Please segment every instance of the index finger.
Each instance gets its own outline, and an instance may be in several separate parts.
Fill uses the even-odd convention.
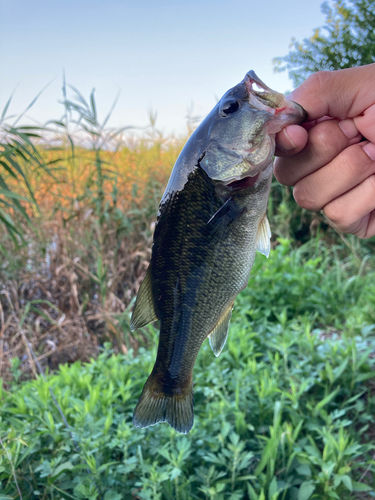
[[[315,73],[308,78],[296,89],[292,93],[288,98],[298,102],[308,113],[308,122],[326,116],[340,118],[359,116],[366,109],[375,103],[375,94],[373,88],[373,82],[375,78],[375,63],[365,66],[334,71],[322,71]]]

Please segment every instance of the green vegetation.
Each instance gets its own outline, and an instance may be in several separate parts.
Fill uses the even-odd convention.
[[[375,63],[375,5],[373,0],[339,0],[333,2],[332,7],[329,2],[322,3],[322,10],[326,18],[324,27],[316,29],[311,37],[299,42],[293,38],[290,46],[292,49],[287,56],[274,58],[274,62],[276,71],[287,71],[295,86],[300,85],[310,74],[322,70],[335,70]]]
[[[258,256],[249,284],[236,301],[228,343],[220,357],[215,359],[206,341],[195,365],[195,424],[189,436],[179,435],[165,423],[142,431],[131,426],[131,414],[156,355],[155,341],[149,349],[140,348],[138,355],[114,355],[108,345],[95,361],[62,366],[54,375],[23,383],[18,382],[17,361],[13,362],[14,381],[9,390],[3,390],[0,429],[3,446],[0,456],[1,498],[17,498],[12,466],[23,498],[58,499],[216,499],[285,500],[374,498],[375,446],[373,436],[375,401],[374,392],[375,270],[369,256],[339,260],[339,247],[330,249],[317,239],[295,250],[289,240],[281,240],[269,259]],[[53,391],[69,424],[69,431],[64,425],[48,389]],[[148,333],[156,340],[157,330],[151,326]]]
[[[23,230],[10,214],[14,212],[23,219],[25,223],[30,224],[30,219],[22,202],[27,202],[31,203],[35,202],[33,192],[29,184],[23,168],[20,165],[20,160],[26,167],[32,165],[38,168],[45,168],[44,164],[41,160],[40,154],[35,146],[31,141],[36,138],[39,138],[38,129],[34,127],[17,127],[16,124],[12,125],[4,123],[6,112],[10,104],[9,100],[0,118],[0,223],[8,232],[14,244],[18,242],[18,238],[23,240]],[[8,187],[7,178],[17,181],[22,180],[24,182],[28,197],[18,194]]]

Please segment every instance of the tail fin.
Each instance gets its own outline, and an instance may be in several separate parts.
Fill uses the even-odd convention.
[[[186,434],[192,429],[194,419],[193,402],[193,387],[192,380],[186,388],[174,388],[171,394],[167,394],[163,391],[163,387],[156,376],[151,374],[146,383],[133,415],[133,422],[134,426],[143,428],[154,425],[160,422],[168,422],[176,431]]]

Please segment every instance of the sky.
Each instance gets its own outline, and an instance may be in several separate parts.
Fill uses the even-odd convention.
[[[268,86],[282,92],[293,89],[286,73],[273,73],[272,58],[287,55],[292,36],[301,41],[312,34],[313,29],[323,25],[324,17],[320,10],[321,0],[226,0],[191,0],[184,2],[173,0],[32,0],[0,0],[0,115],[10,95],[15,92],[8,114],[20,114],[47,83],[50,83],[28,113],[38,124],[62,117],[61,92],[64,71],[68,83],[77,87],[87,98],[94,87],[99,116],[104,118],[118,93],[120,94],[109,124],[114,127],[130,126],[143,127],[148,124],[148,110],[157,111],[157,127],[167,134],[183,134],[186,129],[187,110],[193,105],[193,114],[204,118],[223,94],[241,80],[249,69],[253,69]]]

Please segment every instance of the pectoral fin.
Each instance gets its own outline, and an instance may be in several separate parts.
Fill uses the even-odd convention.
[[[143,281],[141,285],[137,296],[135,305],[130,324],[132,331],[142,327],[158,319],[154,309],[152,293],[150,268],[149,268]]]
[[[223,226],[227,226],[241,215],[245,208],[240,208],[231,196],[216,212],[206,223],[212,227],[219,225]]]
[[[218,322],[214,329],[213,329],[209,335],[209,342],[212,349],[216,357],[219,356],[226,342],[228,335],[229,324],[233,307],[233,302],[227,309],[221,317]]]
[[[271,232],[269,222],[265,213],[259,224],[257,233],[256,242],[256,249],[268,258],[269,256],[271,246],[270,244]]]

